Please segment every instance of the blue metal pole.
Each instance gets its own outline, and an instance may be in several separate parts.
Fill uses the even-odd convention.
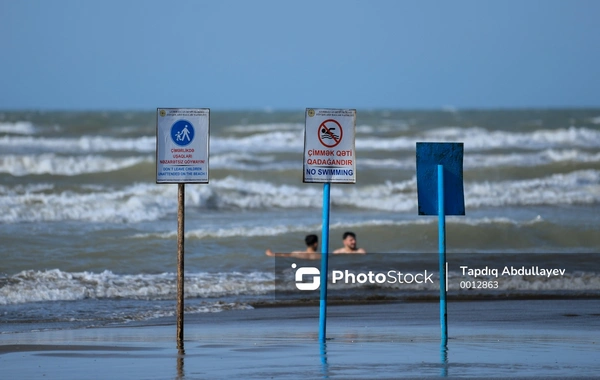
[[[447,342],[447,318],[446,295],[447,290],[446,287],[446,248],[445,225],[444,180],[444,170],[443,165],[437,165],[438,173],[438,224],[439,246],[439,262],[440,284],[440,311],[441,335],[442,343]]]
[[[327,375],[328,366],[327,357],[327,353],[326,342],[322,341],[320,343],[320,355],[322,366],[322,368],[324,375]]]
[[[440,346],[441,372],[441,377],[447,377],[448,375],[448,353],[447,342],[443,342]]]
[[[326,320],[327,298],[327,286],[328,264],[329,238],[329,227],[330,205],[330,183],[324,183],[323,192],[322,228],[322,243],[321,252],[322,256],[320,278],[320,317],[319,342],[325,342],[326,338]]]

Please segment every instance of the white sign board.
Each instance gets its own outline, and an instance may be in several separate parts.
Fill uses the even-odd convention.
[[[157,108],[156,170],[157,174],[156,183],[209,183],[209,130],[210,110],[202,108]]]
[[[356,109],[311,109],[306,109],[305,122],[305,137],[303,171],[303,182],[308,183],[356,183],[355,135]]]

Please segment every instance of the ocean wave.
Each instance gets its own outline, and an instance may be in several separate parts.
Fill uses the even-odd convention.
[[[257,124],[232,125],[223,129],[227,132],[240,133],[247,134],[259,132],[289,131],[298,132],[303,132],[305,127],[304,124],[298,123],[261,123]]]
[[[98,136],[64,137],[2,136],[0,140],[0,146],[5,151],[14,153],[23,151],[32,152],[88,153],[115,152],[139,152],[146,153],[156,151],[156,136],[148,136],[124,138]],[[260,133],[242,137],[221,137],[211,136],[210,141],[210,147],[211,153],[234,152],[302,152],[304,141],[302,132],[286,132],[276,131],[268,133]]]
[[[157,220],[170,211],[176,210],[177,202],[169,191],[173,189],[166,185],[135,184],[122,189],[115,189],[108,186],[82,186],[75,190],[58,190],[55,186],[48,184],[20,186],[13,188],[0,185],[0,206],[5,207],[5,211],[0,217],[0,222],[8,223],[73,220],[96,222],[131,223],[153,220]],[[54,191],[49,193],[49,187]],[[190,200],[195,198],[190,194]]]
[[[74,301],[88,299],[171,300],[177,297],[177,281],[175,273],[119,275],[107,270],[101,273],[83,272],[65,272],[57,269],[42,271],[24,271],[10,277],[0,278],[0,305],[9,305],[39,302]],[[594,272],[576,271],[550,276],[530,274],[487,275],[471,276],[451,270],[448,274],[448,293],[457,295],[518,296],[540,296],[568,294],[598,294],[600,290],[600,276]],[[280,276],[276,290],[275,272],[255,272],[185,273],[185,294],[187,298],[212,299],[218,300],[232,297],[253,298],[272,294],[276,291],[283,292],[295,290],[292,269],[286,269]],[[396,296],[416,298],[439,290],[439,273],[430,271],[431,282],[412,283],[386,282],[374,284],[336,282],[328,284],[332,296],[337,291],[350,291],[349,296],[353,295],[352,291],[357,291],[356,295],[366,292],[372,295],[393,291]],[[233,304],[221,302],[192,306],[192,312],[213,312],[231,308],[249,308],[244,304]],[[174,315],[171,310],[166,311],[147,310],[127,319],[147,319]],[[495,282],[492,289],[480,287],[477,282]],[[403,270],[403,275],[422,273]],[[361,273],[354,270],[349,270],[349,273]],[[532,267],[522,267],[528,270]],[[470,282],[468,287],[464,282]]]
[[[115,151],[120,152],[155,152],[156,148],[156,138],[153,136],[147,136],[131,138],[121,138],[97,136],[83,136],[75,138],[59,137],[22,137],[4,136],[0,138],[0,145],[4,151],[13,152],[44,152],[77,153],[95,153]]]
[[[304,145],[304,135],[303,131],[290,132],[288,131],[275,131],[265,133],[257,133],[252,135],[241,137],[211,137],[210,144],[211,152],[219,153],[232,151],[237,152],[250,152],[254,153],[267,152],[302,152]]]
[[[429,139],[438,141],[461,141],[469,149],[504,149],[511,148],[534,149],[541,149],[559,147],[584,147],[591,148],[600,146],[600,131],[588,128],[574,127],[564,128],[549,130],[538,130],[530,132],[518,132],[492,131],[482,128],[464,128],[456,127],[454,128],[441,128],[430,131],[425,135]]]
[[[463,142],[467,151],[502,149],[530,149],[573,148],[594,148],[600,146],[600,131],[592,129],[571,127],[563,129],[547,130],[539,130],[531,132],[520,132],[492,131],[482,128],[445,127],[432,130],[421,135],[380,138],[376,137],[356,139],[356,150],[382,150],[386,151],[397,150],[414,150],[416,141],[423,142]]]
[[[176,199],[170,186],[145,183],[139,183],[121,188],[114,188],[110,186],[82,186],[77,189],[61,190],[51,186],[54,192],[48,192],[48,184],[29,185],[13,187],[0,186],[0,205],[5,211],[0,217],[0,222],[8,223],[42,221],[76,220],[123,223],[156,220],[177,209]],[[600,170],[580,170],[573,172],[523,180],[501,181],[466,182],[464,186],[466,208],[530,205],[592,204],[600,203]],[[267,181],[255,181],[229,176],[204,186],[189,186],[186,192],[186,205],[212,209],[241,209],[254,210],[259,209],[320,208],[322,204],[322,191],[315,186],[293,185],[277,185]],[[417,207],[417,183],[415,177],[405,181],[349,187],[339,186],[331,188],[331,205],[352,208],[393,212],[414,212]]]
[[[568,204],[591,204],[600,202],[600,171],[594,170],[581,170],[564,174],[555,174],[546,177],[514,181],[503,181],[495,182],[489,181],[465,184],[465,202],[467,207],[521,205]]]
[[[467,299],[474,296],[483,296],[489,299],[499,298],[524,297],[573,296],[600,295],[600,277],[594,272],[574,271],[548,277],[544,275],[525,275],[513,274],[494,276],[482,276],[474,277],[450,270],[447,274],[448,282],[448,295],[457,299]],[[367,282],[367,275],[362,282],[358,281],[360,273],[369,273],[369,270],[342,270],[342,279],[332,283],[330,274],[328,288],[328,297],[337,299],[341,296],[345,299],[382,296],[399,299],[429,299],[439,296],[440,275],[438,271],[399,271],[391,267],[382,271],[372,270],[372,282]],[[278,272],[278,285],[276,290],[280,295],[291,294],[295,291],[293,271],[286,269]],[[427,277],[429,281],[414,281],[416,274],[421,274],[423,278]],[[402,278],[407,280],[398,281],[397,272],[402,273]],[[331,271],[336,270],[340,272],[340,268],[330,268]],[[374,282],[377,275],[380,282]],[[522,267],[532,271],[531,267]],[[515,271],[523,269],[519,266]],[[510,266],[508,270],[514,269]]]
[[[121,157],[110,157],[96,154],[67,156],[50,153],[45,153],[37,155],[21,155],[11,154],[0,156],[0,173],[7,173],[14,176],[37,175],[42,174],[72,176],[99,173],[109,173],[133,167],[142,164],[154,166],[155,161],[152,155]],[[600,153],[592,153],[574,149],[561,150],[557,149],[548,149],[533,153],[485,154],[469,154],[464,157],[464,170],[483,168],[505,168],[532,167],[555,164],[574,163],[579,164],[600,162]],[[219,154],[213,154],[210,159],[210,168],[218,170],[257,171],[273,171],[302,170],[302,160],[281,160],[274,154],[258,154],[243,152],[228,152]],[[357,168],[378,169],[387,169],[416,170],[416,163],[414,157],[400,159],[392,158],[361,158],[357,160]]]
[[[317,230],[321,226],[316,224],[307,226],[297,224],[292,226],[288,225],[264,226],[254,226],[248,227],[240,226],[228,228],[218,228],[216,229],[206,228],[190,230],[185,232],[185,239],[191,239],[220,238],[239,237],[239,236],[250,237],[273,236],[289,233],[303,233],[308,230]],[[162,232],[144,233],[134,235],[133,237],[141,239],[154,238],[170,240],[177,237],[177,231]]]
[[[36,129],[32,123],[27,121],[21,121],[12,123],[6,122],[0,122],[0,133],[3,133],[19,135],[32,135],[36,133]]]
[[[252,237],[262,237],[279,236],[287,234],[300,234],[309,231],[317,231],[321,229],[322,224],[283,224],[279,223],[260,226],[236,226],[228,228],[216,228],[206,227],[199,229],[192,229],[185,232],[185,239],[196,240],[211,238]],[[414,219],[406,220],[376,219],[348,222],[332,222],[329,226],[331,230],[338,230],[345,229],[349,230],[358,229],[364,229],[370,227],[384,227],[388,228],[414,226],[431,225],[438,223],[437,219],[415,217]],[[465,217],[449,219],[445,222],[449,225],[482,226],[497,225],[529,226],[546,221],[539,215],[537,217],[527,220],[517,220],[504,217],[491,217],[475,218]],[[163,232],[155,232],[134,234],[132,238],[144,239],[151,238],[171,240],[177,238],[177,230]]]
[[[600,163],[600,153],[593,153],[578,149],[546,149],[532,153],[525,153],[521,152],[517,153],[496,154],[490,153],[483,154],[477,153],[472,153],[464,155],[463,162],[464,170],[487,168],[520,168],[533,167],[556,164],[575,164],[596,163]],[[357,164],[358,168],[369,168],[411,170],[416,171],[416,161],[413,157],[399,159],[393,158],[383,158],[379,159],[371,158],[357,158]]]
[[[279,159],[273,154],[255,154],[244,152],[228,152],[212,154],[210,158],[210,169],[218,169],[244,171],[273,171],[298,170],[302,170],[302,163],[300,160],[290,161],[291,160],[284,161]]]
[[[550,130],[538,130],[531,132],[522,132],[492,131],[482,128],[443,127],[431,130],[425,133],[412,136],[382,137],[358,137],[355,142],[357,151],[372,151],[376,150],[387,151],[409,151],[414,150],[417,141],[453,142],[459,141],[464,143],[465,149],[474,150],[517,149],[547,149],[570,148],[595,148],[600,147],[600,131],[582,127],[574,127]],[[276,152],[295,151],[302,152],[304,144],[304,131],[276,131],[259,133],[239,138],[229,137],[221,137],[211,138],[211,150],[214,146],[216,151],[233,150],[239,150],[251,152]]]
[[[467,170],[473,168],[504,167],[531,167],[561,163],[596,163],[600,162],[600,153],[591,153],[576,149],[546,149],[541,151],[533,153],[488,154],[473,154],[465,155],[464,160],[464,168]]]
[[[28,270],[6,278],[0,279],[0,305],[16,304],[34,302],[57,301],[71,301],[87,299],[130,299],[153,300],[175,299],[177,292],[177,278],[175,273],[149,274],[116,274],[110,271],[105,271],[101,273],[83,272],[67,272],[57,269],[41,271]],[[185,273],[185,294],[187,298],[208,298],[225,297],[235,295],[261,295],[273,290],[274,284],[274,273],[264,272],[240,273],[242,272],[214,273]]]
[[[271,133],[275,131],[285,131],[297,133],[304,132],[305,128],[304,123],[260,123],[258,124],[252,124],[234,125],[224,128],[225,132],[230,133],[251,134],[259,132],[260,133],[266,132]],[[409,125],[403,121],[396,121],[393,126],[391,125],[376,126],[363,124],[356,126],[356,133],[359,134],[374,134],[372,133],[407,131],[409,130]]]
[[[7,173],[14,176],[37,175],[43,174],[73,176],[94,173],[104,173],[120,170],[144,163],[154,163],[154,156],[136,157],[110,158],[109,157],[96,155],[78,156],[58,156],[51,153],[37,155],[8,155],[0,156],[0,173]]]
[[[522,132],[492,131],[482,128],[445,127],[432,130],[419,135],[409,136],[366,137],[360,136],[356,139],[356,151],[414,151],[416,141],[462,141],[466,149],[472,151],[502,149],[527,149],[596,148],[600,147],[600,131],[582,127],[574,127],[551,130],[538,130],[531,132]],[[144,136],[132,138],[123,138],[99,136],[61,137],[7,136],[0,137],[0,147],[9,152],[17,152],[24,151],[64,153],[101,152],[154,152],[156,147],[156,136]],[[304,145],[304,131],[284,128],[277,128],[278,124],[273,124],[273,128],[269,130],[268,125],[262,127],[255,133],[243,136],[211,136],[210,141],[211,153],[237,152],[257,153],[280,152],[302,152]]]

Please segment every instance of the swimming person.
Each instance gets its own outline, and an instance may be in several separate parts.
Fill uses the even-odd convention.
[[[265,253],[268,256],[291,257],[301,258],[302,259],[317,260],[321,258],[321,254],[317,252],[318,246],[318,239],[317,235],[312,234],[305,237],[305,243],[307,247],[305,251],[294,251],[290,253],[274,253],[268,248]]]
[[[356,235],[352,232],[348,231],[343,234],[343,238],[342,243],[343,243],[343,247],[335,250],[333,253],[336,254],[366,254],[366,251],[362,248],[357,248]]]

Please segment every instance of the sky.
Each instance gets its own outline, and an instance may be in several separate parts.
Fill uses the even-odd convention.
[[[374,109],[513,108],[600,107],[600,0],[319,0],[0,0],[0,109],[63,110],[148,110],[160,107],[202,107],[218,109],[294,110],[309,107]]]

